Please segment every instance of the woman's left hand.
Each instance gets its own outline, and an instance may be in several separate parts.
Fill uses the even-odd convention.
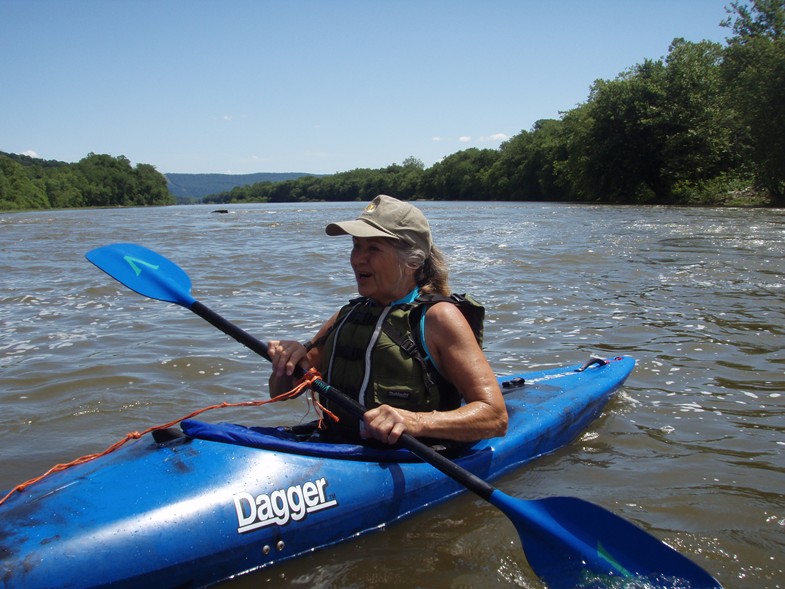
[[[394,408],[388,405],[381,405],[367,411],[364,415],[361,425],[361,437],[368,439],[374,439],[386,444],[395,444],[404,432],[413,433],[413,429],[416,425],[418,414],[408,411]]]

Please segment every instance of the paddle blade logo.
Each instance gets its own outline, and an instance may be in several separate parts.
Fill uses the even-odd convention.
[[[251,493],[243,492],[233,494],[233,501],[238,520],[238,532],[243,533],[271,525],[283,526],[292,521],[300,521],[310,513],[334,507],[338,505],[337,499],[328,497],[325,490],[328,483],[325,477],[314,481],[309,481],[301,485],[294,485],[284,489],[276,490],[268,494],[260,494],[255,497]]]
[[[624,577],[631,577],[632,573],[620,564],[605,548],[601,542],[597,542],[597,555],[603,560],[609,564],[614,568]]]
[[[142,270],[141,266],[145,266],[153,270],[157,270],[159,267],[158,265],[154,265],[143,260],[126,255],[123,258],[128,264],[134,272],[137,277],[141,274]]]

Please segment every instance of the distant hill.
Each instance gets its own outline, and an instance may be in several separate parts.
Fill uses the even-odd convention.
[[[205,174],[165,173],[170,193],[176,197],[178,202],[190,200],[201,200],[204,196],[232,190],[232,188],[261,182],[277,182],[297,179],[310,173],[264,173],[242,174]]]

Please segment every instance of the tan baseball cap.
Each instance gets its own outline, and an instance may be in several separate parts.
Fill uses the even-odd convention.
[[[371,201],[356,220],[343,222],[331,223],[325,229],[326,233],[331,236],[347,234],[356,237],[384,237],[400,240],[429,254],[433,245],[430,227],[426,218],[420,210],[408,203],[386,195],[379,195]]]

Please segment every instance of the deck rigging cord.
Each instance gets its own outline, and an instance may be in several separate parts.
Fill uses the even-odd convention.
[[[116,451],[130,441],[139,439],[149,433],[174,427],[181,422],[192,418],[209,411],[223,408],[256,407],[287,400],[297,397],[310,388],[314,381],[322,378],[318,371],[312,368],[299,380],[293,389],[273,398],[262,400],[254,400],[234,403],[224,402],[201,408],[168,423],[149,427],[141,432],[130,432],[101,452],[84,455],[68,462],[55,465],[44,473],[15,486],[4,496],[0,500],[0,506],[4,503],[13,495],[24,491],[31,486],[47,478],[55,473],[63,471],[78,465],[87,463]],[[338,417],[324,407],[318,400],[315,393],[311,389],[311,400],[308,406],[313,406],[320,416],[318,427],[322,427],[323,420],[325,415],[337,422]]]

